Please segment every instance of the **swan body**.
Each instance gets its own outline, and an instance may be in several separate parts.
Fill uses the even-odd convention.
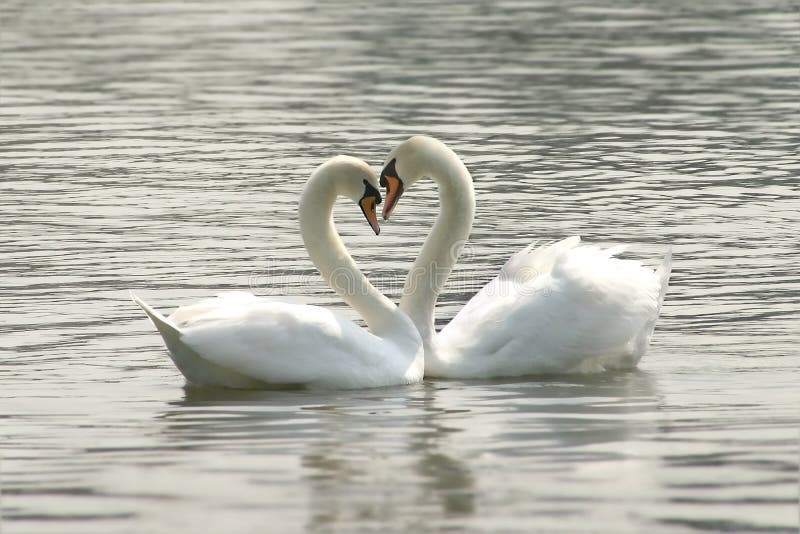
[[[459,158],[445,145],[430,137],[416,136],[398,146],[389,156],[381,176],[381,184],[387,187],[384,219],[389,217],[401,193],[422,176],[431,176],[439,187],[441,212],[407,279],[400,305],[417,325],[425,346],[425,376],[464,378],[486,378],[634,368],[647,350],[667,287],[672,258],[669,252],[657,270],[646,268],[638,262],[615,257],[624,247],[601,248],[583,245],[577,236],[539,247],[531,245],[511,256],[495,278],[479,291],[437,335],[434,326],[434,308],[436,300],[469,234],[474,214],[474,199],[471,176]]]
[[[430,375],[467,377],[512,376],[633,368],[646,351],[659,312],[660,298],[666,285],[670,262],[669,254],[656,274],[635,261],[613,258],[614,250],[580,245],[580,237],[575,236],[537,248],[527,248],[512,257],[497,276],[475,295],[434,340],[438,357],[429,362],[428,371]],[[485,327],[476,331],[477,324]]]
[[[423,374],[423,353],[421,339],[412,322],[368,282],[348,254],[333,226],[332,209],[336,196],[342,194],[357,200],[374,229],[378,232],[375,204],[380,202],[374,171],[361,160],[340,156],[322,165],[312,176],[302,194],[300,205],[301,230],[307,250],[323,276],[339,295],[362,315],[369,327],[367,331],[341,315],[321,307],[293,303],[274,298],[257,297],[245,292],[231,292],[179,309],[169,317],[165,317],[134,295],[134,299],[152,320],[162,337],[173,361],[189,383],[237,388],[259,388],[282,385],[353,389],[420,382]]]

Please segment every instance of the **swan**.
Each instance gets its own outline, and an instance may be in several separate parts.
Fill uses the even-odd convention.
[[[470,173],[455,153],[442,142],[428,136],[415,136],[397,146],[386,159],[380,177],[380,184],[386,188],[382,217],[387,221],[403,192],[424,176],[432,177],[439,189],[440,213],[406,279],[399,306],[417,325],[423,340],[425,377],[474,378],[507,377],[634,368],[645,353],[667,288],[671,262],[670,251],[655,272],[634,261],[615,258],[621,247],[604,249],[583,245],[578,235],[539,247],[532,244],[511,256],[494,279],[481,289],[437,335],[434,326],[434,311],[436,300],[469,235],[474,217],[475,201]]]
[[[367,280],[348,253],[333,224],[332,211],[337,196],[346,196],[357,203],[376,234],[380,231],[375,207],[381,202],[376,172],[360,159],[338,155],[315,170],[301,194],[299,208],[301,234],[309,256],[326,281],[367,323],[368,332],[343,316],[321,307],[291,303],[275,298],[263,298],[244,292],[232,292],[181,308],[166,318],[132,293],[132,298],[146,313],[159,331],[174,363],[190,384],[243,388],[260,388],[279,385],[350,389],[416,383],[422,380],[424,370],[422,341],[413,322]]]

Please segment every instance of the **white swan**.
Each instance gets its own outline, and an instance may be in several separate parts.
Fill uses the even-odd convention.
[[[190,383],[238,388],[258,388],[271,385],[286,384],[328,388],[362,388],[421,382],[424,369],[422,343],[414,324],[388,299],[376,290],[360,271],[345,248],[333,224],[332,213],[334,201],[340,194],[358,203],[376,234],[380,232],[374,206],[381,202],[376,174],[364,161],[339,155],[319,167],[308,181],[300,199],[299,214],[302,237],[312,261],[337,294],[363,317],[370,331],[331,311],[320,307],[283,302],[274,298],[260,298],[247,293],[230,293],[179,309],[167,319],[134,295],[134,300],[144,309],[159,331],[175,364]]]
[[[438,185],[441,211],[406,280],[400,306],[413,320],[421,333],[425,347],[425,376],[479,378],[631,368],[637,364],[648,346],[666,289],[670,270],[670,253],[656,272],[635,261],[613,258],[622,248],[602,249],[581,245],[577,236],[537,248],[531,245],[511,256],[495,279],[491,281],[437,334],[434,327],[434,305],[471,229],[475,204],[471,176],[456,154],[437,139],[416,135],[399,145],[388,156],[381,175],[381,185],[387,188],[383,216],[387,220],[403,192],[423,176],[430,176]]]

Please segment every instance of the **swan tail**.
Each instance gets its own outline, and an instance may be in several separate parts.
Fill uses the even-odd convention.
[[[648,349],[661,309],[668,286],[669,279],[671,272],[671,267],[672,247],[670,246],[667,250],[666,254],[660,265],[655,272],[660,287],[659,288],[658,300],[655,312],[647,322],[634,343],[634,349],[630,360],[629,365],[621,367],[612,365],[606,366],[609,368],[633,368],[643,356]]]
[[[659,287],[656,306],[638,332],[632,337],[629,345],[619,355],[615,354],[611,357],[587,360],[588,364],[600,364],[606,369],[633,369],[648,350],[662,306],[668,286],[672,263],[672,247],[669,246],[661,263],[653,274]],[[581,370],[590,370],[591,366],[586,368]],[[649,288],[654,287],[648,283]],[[653,301],[648,299],[651,304]]]
[[[658,301],[658,309],[657,313],[659,313],[664,300],[669,283],[669,279],[671,274],[672,262],[672,246],[670,245],[661,264],[657,269],[655,274],[659,279],[660,287]]]
[[[133,301],[142,308],[142,309],[148,316],[161,335],[170,352],[175,353],[181,345],[180,340],[182,334],[180,330],[158,311],[154,309],[132,292],[130,294]]]
[[[209,360],[197,352],[182,339],[184,333],[168,319],[137,296],[131,291],[131,298],[148,316],[159,332],[167,348],[171,359],[190,384],[216,386],[246,389],[257,389],[265,387],[265,383],[260,380],[243,374],[235,370],[224,367]]]

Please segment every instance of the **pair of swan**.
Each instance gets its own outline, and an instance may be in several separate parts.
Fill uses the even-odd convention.
[[[421,382],[422,376],[480,378],[633,368],[647,349],[666,289],[670,271],[670,254],[655,272],[634,261],[614,258],[619,248],[603,249],[581,245],[578,236],[540,247],[529,246],[513,255],[494,278],[438,334],[434,327],[434,305],[472,227],[475,205],[471,176],[456,154],[437,139],[415,135],[390,152],[379,178],[364,161],[340,155],[316,169],[302,192],[299,209],[301,233],[310,258],[332,289],[366,321],[369,331],[322,307],[294,304],[240,292],[228,293],[178,310],[167,319],[134,295],[161,334],[174,362],[191,384],[251,388],[288,384],[329,388],[362,388]],[[408,276],[399,307],[377,291],[355,265],[332,224],[332,207],[337,196],[346,196],[357,203],[376,234],[380,232],[375,206],[381,203],[379,185],[387,188],[382,217],[388,220],[405,190],[426,175],[438,184],[441,211]]]

